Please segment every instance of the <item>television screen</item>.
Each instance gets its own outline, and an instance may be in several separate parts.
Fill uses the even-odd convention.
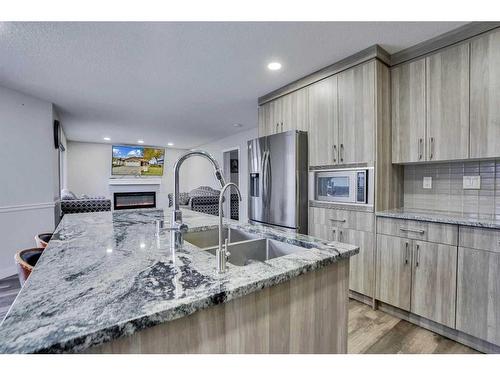
[[[138,146],[112,145],[112,175],[161,176],[163,175],[165,148],[155,148]]]

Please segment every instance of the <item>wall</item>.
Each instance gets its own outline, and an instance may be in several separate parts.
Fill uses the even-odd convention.
[[[111,165],[112,145],[110,144],[79,142],[69,141],[67,149],[67,188],[78,195],[104,196],[108,198],[112,198],[112,193],[109,186],[109,179],[111,176]],[[188,150],[167,148],[165,155],[165,166],[164,173],[157,197],[157,207],[168,207],[168,199],[167,194],[173,192],[173,166],[178,157]],[[187,169],[183,168],[181,172],[180,181],[180,191],[186,191],[191,190],[188,180],[192,177],[191,174]]]
[[[0,278],[11,275],[16,273],[14,258],[16,251],[26,248],[34,247],[34,236],[38,233],[54,230],[54,201],[58,194],[58,155],[53,143],[53,121],[54,113],[52,104],[15,91],[0,87],[0,158],[3,162],[0,187],[0,235],[2,239],[2,245],[0,249]]]
[[[483,161],[474,161],[417,165],[408,165],[404,167],[404,206],[408,208],[431,209],[481,215],[495,215],[500,220],[500,160],[485,160]],[[472,176],[481,176],[481,188],[477,190],[463,190],[463,175]],[[432,177],[432,189],[423,189],[423,176]]]
[[[242,196],[242,204],[240,204],[240,221],[248,221],[247,209],[248,185],[247,176],[248,164],[247,141],[258,137],[257,128],[252,129],[206,144],[197,147],[195,148],[205,150],[213,155],[223,168],[223,152],[235,148],[239,148],[240,152],[239,163],[240,180],[239,185]],[[207,160],[200,158],[192,158],[187,161],[189,168],[192,172],[193,176],[189,183],[193,188],[202,185],[206,185],[220,190],[220,186],[214,176],[212,166]]]

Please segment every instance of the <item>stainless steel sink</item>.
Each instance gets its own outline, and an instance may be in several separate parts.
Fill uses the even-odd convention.
[[[210,229],[210,230],[194,232],[189,232],[184,234],[184,240],[192,244],[197,247],[203,248],[207,248],[215,246],[218,246],[219,241],[218,234],[218,228]],[[244,241],[252,239],[257,239],[261,238],[261,236],[242,231],[238,229],[225,227],[223,230],[224,241],[229,235],[229,242],[231,243]]]
[[[237,266],[244,266],[249,264],[253,261],[264,261],[304,250],[303,248],[293,245],[274,240],[264,238],[233,243],[229,243],[229,249],[230,255],[228,261],[230,263]],[[214,255],[216,254],[217,247],[211,247],[213,248],[204,249]]]
[[[234,228],[224,228],[223,234],[225,239],[229,234],[229,250],[230,254],[228,262],[237,266],[244,266],[255,261],[264,261],[305,250],[301,247],[275,240],[264,238],[259,235],[250,233]],[[184,233],[184,240],[215,256],[218,246],[218,228],[205,231]]]

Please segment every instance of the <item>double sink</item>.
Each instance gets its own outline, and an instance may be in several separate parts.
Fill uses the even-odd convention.
[[[244,266],[256,261],[263,261],[295,253],[303,250],[305,248],[275,240],[263,237],[257,234],[246,232],[237,228],[225,227],[223,230],[223,240],[228,239],[228,250],[230,254],[228,262],[237,266]],[[184,233],[184,240],[195,246],[212,254],[215,255],[219,244],[219,233],[218,228],[201,231]]]

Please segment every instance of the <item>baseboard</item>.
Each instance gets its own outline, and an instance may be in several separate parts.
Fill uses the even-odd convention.
[[[351,298],[357,301],[365,304],[371,306],[369,307],[373,307],[373,298],[363,294],[353,291],[354,290],[349,290],[349,298]]]
[[[17,274],[17,270],[15,265],[13,266],[1,269],[0,270],[0,279],[1,279]]]
[[[396,317],[402,319],[433,332],[484,353],[489,353],[496,354],[500,353],[500,346],[493,344],[467,334],[435,322],[385,303],[377,301],[378,309]]]

